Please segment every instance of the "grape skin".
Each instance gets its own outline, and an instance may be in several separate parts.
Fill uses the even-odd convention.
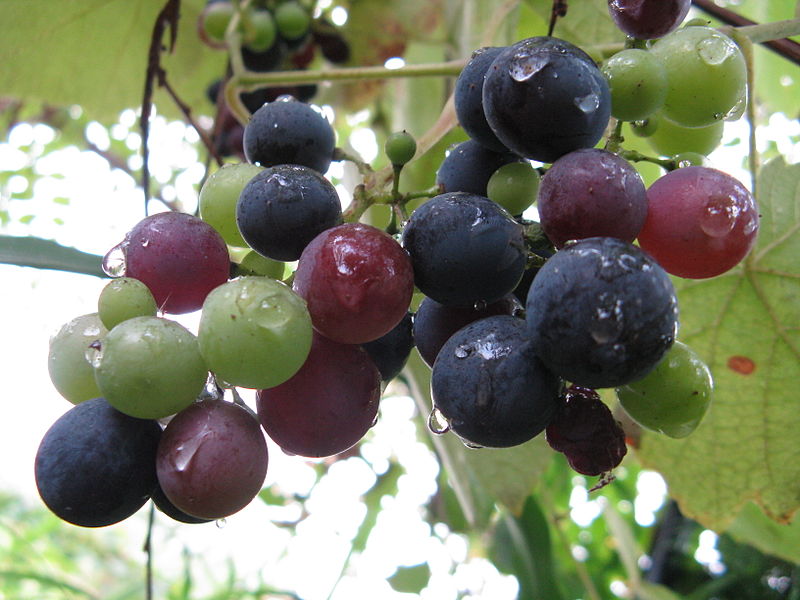
[[[617,27],[629,36],[641,39],[652,39],[659,38],[676,29],[687,15],[691,5],[691,0],[608,0],[608,10]]]
[[[570,153],[557,160],[545,174],[540,185],[537,202],[542,226],[546,235],[558,249],[570,240],[591,237],[614,237],[630,242],[635,240],[644,223],[647,213],[647,195],[644,183],[635,168],[623,158],[601,149],[584,149]]]
[[[502,166],[522,160],[519,156],[507,151],[499,152],[491,150],[472,140],[467,140],[449,149],[436,174],[436,182],[442,192],[466,192],[486,197],[488,184],[493,173]]]
[[[673,286],[666,272],[650,257],[632,244],[613,238],[588,238],[565,246],[546,262],[534,279],[529,291],[526,307],[526,318],[530,338],[542,361],[562,378],[580,386],[594,388],[616,387],[643,377],[656,365],[673,343],[677,332],[678,307]]]
[[[243,188],[252,178],[264,169],[260,167],[246,163],[227,164],[210,176],[202,186],[199,196],[199,208],[201,218],[217,230],[228,245],[239,247],[246,247],[247,243],[241,235],[236,223],[236,205]]]
[[[755,243],[759,224],[758,206],[754,197],[738,180],[724,172],[708,167],[690,166],[667,173],[652,184],[648,190],[648,215],[639,237],[640,246],[653,256],[666,271],[680,277],[698,279],[714,277],[726,272],[743,260]]]
[[[486,119],[483,106],[483,84],[485,75],[489,67],[496,57],[503,51],[506,47],[485,47],[474,51],[470,59],[457,78],[454,89],[454,104],[458,121],[469,137],[488,149],[501,153],[509,151],[493,132]]]
[[[281,385],[257,391],[257,413],[267,435],[288,453],[306,457],[326,457],[343,452],[358,442],[371,427],[377,415],[381,389],[381,375],[365,350],[358,345],[342,344],[329,340],[315,331],[309,357],[296,375]]]
[[[266,441],[257,420],[241,406],[221,400],[206,400],[192,404],[173,418],[163,432],[155,461],[158,481],[164,493],[173,505],[190,516],[202,519],[220,519],[235,513],[245,507],[256,495],[262,487],[268,467],[268,453]]]
[[[58,517],[73,524],[85,527],[103,527],[126,519],[143,506],[156,484],[155,457],[162,430],[156,421],[134,418],[115,410],[104,398],[93,398],[73,407],[58,419],[46,432],[37,451],[34,468],[37,487],[42,500]]]
[[[402,370],[405,365],[414,346],[413,329],[413,314],[409,311],[403,318],[391,331],[377,339],[362,345],[380,372],[382,381],[387,382],[395,378]]]
[[[86,358],[89,345],[104,338],[108,332],[96,312],[77,317],[62,326],[50,340],[48,356],[48,371],[51,381],[58,392],[74,405],[101,395],[96,382],[92,365]]]

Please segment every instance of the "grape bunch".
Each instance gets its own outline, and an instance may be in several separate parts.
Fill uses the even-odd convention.
[[[455,110],[469,139],[449,151],[434,176],[439,192],[407,215],[407,198],[397,192],[397,180],[417,149],[407,131],[390,136],[385,149],[394,171],[394,193],[377,190],[404,219],[388,232],[344,213],[336,189],[324,175],[337,154],[333,126],[311,105],[288,95],[257,108],[243,133],[245,162],[223,166],[199,190],[199,217],[173,212],[146,216],[107,255],[103,265],[114,278],[101,293],[96,311],[67,323],[50,341],[49,368],[54,387],[74,405],[45,435],[36,458],[36,478],[44,503],[63,519],[88,528],[116,523],[137,511],[149,497],[165,513],[188,524],[223,518],[245,507],[264,484],[268,463],[266,435],[287,453],[311,458],[334,456],[358,444],[377,419],[383,386],[400,374],[414,346],[431,370],[431,431],[453,433],[471,448],[516,446],[543,434],[577,472],[605,480],[626,454],[625,434],[596,390],[614,390],[624,410],[641,426],[678,439],[698,428],[711,400],[712,377],[700,357],[679,340],[679,310],[672,277],[710,278],[734,268],[751,250],[758,228],[758,209],[752,194],[731,176],[709,167],[670,162],[671,169],[647,188],[617,139],[604,148],[596,147],[611,123],[648,115],[626,113],[628,99],[611,75],[574,44],[552,37],[533,37],[504,48],[479,49],[455,82]],[[657,65],[654,85],[663,91],[649,107],[686,127],[703,128],[730,112],[710,94],[687,99],[688,88],[661,53],[685,52],[669,36],[689,36],[702,64],[718,67],[739,56],[705,27],[675,28],[686,13],[675,2],[671,31],[650,31],[647,10],[638,16],[622,0],[611,3],[627,33],[648,39],[664,35],[632,63]],[[169,316],[198,311],[200,323],[194,333]],[[255,390],[255,411],[239,398],[238,389]],[[210,4],[205,18],[210,28],[224,6]],[[535,202],[540,223],[523,216]],[[682,119],[684,109],[700,120]]]

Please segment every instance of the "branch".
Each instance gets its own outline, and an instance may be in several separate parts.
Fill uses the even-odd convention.
[[[760,25],[728,9],[720,7],[711,0],[692,0],[692,4],[707,14],[728,25],[737,27],[742,34],[747,36],[753,43],[762,43],[776,53],[796,64],[800,65],[800,44],[787,38],[791,36],[800,34],[800,20],[796,19]]]

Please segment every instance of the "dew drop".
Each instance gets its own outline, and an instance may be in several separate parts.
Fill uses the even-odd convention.
[[[227,522],[225,518],[220,518],[215,521],[215,523],[216,527],[220,529],[224,528],[227,524]]]
[[[209,429],[204,429],[194,436],[182,444],[176,447],[174,452],[170,457],[170,461],[177,472],[183,472],[187,470],[200,448],[211,433]]]
[[[729,196],[712,196],[706,203],[699,219],[700,226],[704,233],[712,237],[717,238],[725,236],[731,232],[736,224],[740,211],[735,199]]]
[[[488,303],[484,300],[479,300],[474,303],[473,307],[475,311],[482,311],[486,309],[488,305]]]
[[[746,94],[743,94],[736,103],[727,114],[724,115],[724,120],[731,121],[735,121],[741,118],[745,111],[747,104]]]
[[[701,40],[696,46],[697,53],[706,64],[713,66],[719,65],[735,54],[736,48],[733,42],[721,37],[714,36]]]
[[[575,98],[575,105],[583,112],[587,114],[595,112],[600,107],[600,96],[593,92],[584,96]]]
[[[84,355],[87,362],[94,368],[99,368],[102,360],[102,345],[100,340],[95,340],[87,346]]]
[[[467,358],[470,354],[470,350],[468,346],[460,345],[455,348],[454,353],[457,358]]]
[[[431,432],[437,435],[441,435],[449,431],[450,426],[447,420],[438,408],[433,407],[428,419],[428,427]]]
[[[102,261],[102,268],[105,273],[111,277],[121,277],[125,276],[126,266],[126,256],[127,242],[122,242],[114,247],[105,254]]]
[[[461,440],[464,446],[470,449],[476,450],[477,449],[481,449],[485,447],[463,439]]]
[[[509,74],[514,81],[522,82],[526,81],[546,67],[550,61],[550,57],[534,54],[530,54],[523,52],[519,52],[512,60],[508,70]]]

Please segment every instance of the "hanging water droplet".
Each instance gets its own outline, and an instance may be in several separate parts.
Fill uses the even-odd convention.
[[[221,529],[225,527],[227,523],[227,522],[225,518],[220,518],[215,521],[215,524],[217,528]]]
[[[747,98],[746,94],[743,94],[736,103],[731,109],[723,118],[728,121],[735,121],[741,118],[744,114],[747,104]]]
[[[102,268],[105,273],[111,277],[124,277],[126,269],[126,256],[127,242],[122,242],[108,251],[103,258],[102,263]]]
[[[484,446],[479,445],[464,439],[461,440],[464,446],[468,448],[473,450],[480,449],[484,448]]]
[[[728,234],[732,231],[736,224],[740,211],[735,199],[729,196],[712,196],[706,203],[699,220],[700,226],[704,233],[715,238],[722,237]]]
[[[484,300],[479,300],[474,303],[473,307],[475,311],[481,311],[486,309],[488,305],[488,303]]]
[[[99,368],[102,358],[102,345],[100,340],[94,340],[86,349],[84,355],[85,358],[93,368]]]
[[[449,431],[450,425],[444,416],[438,408],[434,407],[431,412],[428,419],[428,427],[431,432],[438,435],[441,435]]]

